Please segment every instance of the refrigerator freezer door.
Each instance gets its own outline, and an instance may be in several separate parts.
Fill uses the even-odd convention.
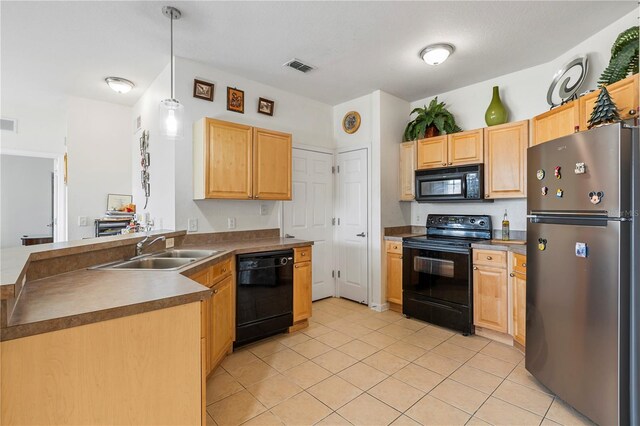
[[[628,222],[602,221],[600,226],[528,223],[527,270],[526,369],[558,396],[599,424],[625,424],[628,419],[628,354],[628,314],[629,289],[628,284],[628,258],[630,226]],[[546,245],[538,246],[538,239],[546,241]]]
[[[599,212],[610,217],[624,216],[630,209],[631,180],[630,176],[631,142],[631,130],[622,128],[620,123],[574,134],[529,148],[527,154],[528,211],[533,212],[551,212],[555,211],[576,212]]]

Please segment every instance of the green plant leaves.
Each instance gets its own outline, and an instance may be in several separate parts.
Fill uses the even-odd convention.
[[[609,63],[598,80],[598,84],[605,85],[611,84],[623,79],[630,73],[634,74],[638,72],[639,46],[639,41],[640,29],[637,25],[626,30],[619,34],[614,43],[611,50],[611,58]]]
[[[426,129],[432,126],[436,127],[440,135],[445,134],[454,133],[462,130],[458,127],[452,114],[447,110],[444,102],[438,103],[437,96],[429,102],[429,106],[426,105],[422,108],[419,107],[412,110],[410,115],[416,114],[415,118],[406,126],[403,139],[407,141],[420,139],[424,137]]]

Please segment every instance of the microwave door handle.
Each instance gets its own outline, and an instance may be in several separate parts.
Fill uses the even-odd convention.
[[[467,197],[467,180],[466,178],[467,174],[463,174],[461,180],[461,187],[462,197],[466,199]]]

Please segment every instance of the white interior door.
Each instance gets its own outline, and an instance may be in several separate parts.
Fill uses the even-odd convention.
[[[367,217],[368,203],[368,188],[367,149],[361,149],[354,151],[339,153],[337,157],[338,169],[337,177],[338,185],[338,197],[337,230],[336,241],[338,245],[338,267],[337,290],[338,296],[356,301],[361,303],[368,304],[368,225]]]
[[[312,274],[313,278],[312,295],[313,301],[335,295],[335,279],[331,276],[334,270],[333,233],[332,223],[334,202],[333,195],[333,176],[332,172],[333,160],[333,154],[323,153],[294,148],[292,156],[293,169],[292,178],[292,201],[283,202],[283,226],[285,235],[301,239],[314,241],[312,256]]]

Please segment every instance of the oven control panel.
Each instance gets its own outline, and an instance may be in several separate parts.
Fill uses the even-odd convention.
[[[485,230],[490,231],[492,228],[491,217],[487,215],[448,215],[428,214],[426,225],[427,228],[433,227],[440,228],[473,230]]]

